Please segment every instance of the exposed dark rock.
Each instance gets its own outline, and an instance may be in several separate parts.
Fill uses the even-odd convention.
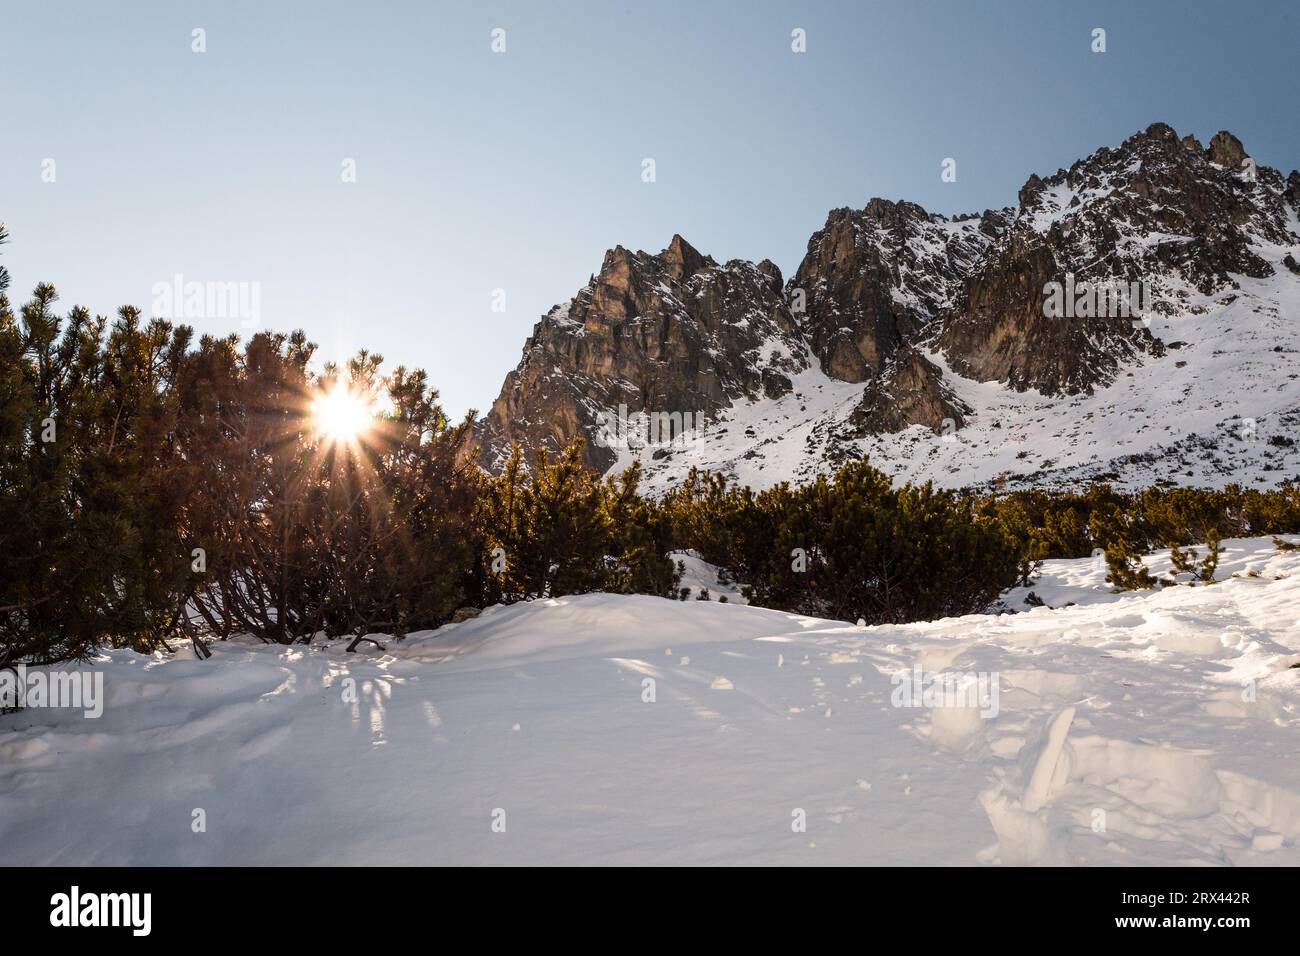
[[[1018,193],[1019,208],[1023,209],[1044,187],[1043,182],[1036,174],[1032,174]]]
[[[1064,173],[1026,184],[1018,217],[992,247],[955,304],[941,315],[934,341],[957,372],[983,381],[998,380],[1018,389],[1034,388],[1050,394],[1086,392],[1112,381],[1121,366],[1161,350],[1142,323],[1122,318],[1051,319],[1044,315],[1047,282],[1065,284],[1068,272],[1075,282],[1127,287],[1143,282],[1150,290],[1154,311],[1171,311],[1191,287],[1206,295],[1232,285],[1232,274],[1266,278],[1273,268],[1250,249],[1250,235],[1287,243],[1286,217],[1273,191],[1280,186],[1280,175],[1262,166],[1258,173],[1263,190],[1241,179],[1241,144],[1229,133],[1216,134],[1208,151],[1194,150],[1167,125],[1156,123],[1115,149],[1102,148]]]
[[[611,423],[624,405],[629,416],[646,411],[704,420],[741,398],[777,397],[791,390],[790,377],[808,364],[793,317],[782,297],[780,271],[771,263],[729,262],[721,266],[677,236],[658,256],[617,247],[607,253],[599,273],[569,302],[554,309],[535,326],[518,367],[508,374],[500,395],[478,429],[486,467],[495,467],[516,442],[530,454],[541,446],[556,452],[577,435],[587,438],[587,461],[603,471],[618,457],[616,451],[597,440],[602,415]]]
[[[849,419],[866,432],[896,432],[914,425],[922,425],[937,433],[948,433],[962,426],[970,409],[956,398],[942,380],[942,372],[915,347],[908,345],[898,352],[882,374],[869,383],[859,404]]]
[[[1297,275],[1295,215],[1300,214],[1300,173],[1242,166],[1246,150],[1232,134],[1219,131],[1206,146],[1157,122],[1115,148],[1104,147],[1050,176],[1031,175],[1018,193],[1018,207],[945,218],[912,203],[872,199],[864,209],[836,208],[808,242],[805,256],[788,283],[772,261],[718,263],[677,236],[657,255],[614,247],[584,289],[541,319],[476,434],[484,466],[496,467],[514,444],[557,450],[577,435],[588,438],[588,463],[603,470],[618,459],[617,448],[601,444],[600,422],[619,413],[662,412],[707,421],[741,403],[785,396],[812,361],[832,380],[862,385],[859,397],[835,397],[836,411],[809,425],[808,444],[822,449],[814,467],[827,467],[854,455],[855,435],[898,431],[919,424],[936,431],[966,423],[973,411],[961,402],[930,355],[937,352],[956,376],[1054,395],[1088,393],[1165,354],[1140,317],[1144,305],[1156,314],[1204,310],[1198,299],[1213,295],[1222,306],[1240,292],[1241,277],[1269,278],[1278,259],[1267,247],[1287,249],[1281,264]],[[1076,290],[1099,286],[1145,290],[1132,314],[1047,314],[1049,284]],[[822,379],[823,397],[843,395],[842,387]],[[800,379],[800,412],[810,379]]]
[[[847,382],[864,382],[880,372],[903,343],[912,340],[942,307],[950,302],[964,278],[1002,227],[1003,214],[986,213],[984,218],[951,220],[931,215],[915,203],[890,201],[873,198],[863,210],[837,209],[831,212],[825,226],[810,238],[805,257],[787,287],[787,297],[797,303],[801,291],[807,308],[799,320],[811,349],[827,376]]]
[[[1240,169],[1246,156],[1244,149],[1240,141],[1228,131],[1220,131],[1211,139],[1208,149],[1208,157],[1211,162],[1236,170]]]
[[[934,339],[955,370],[976,380],[999,380],[1018,390],[1033,388],[1049,394],[1086,392],[1113,379],[1121,365],[1134,360],[1141,352],[1156,352],[1158,345],[1146,329],[1127,318],[1080,318],[1050,317],[1044,314],[1044,289],[1049,282],[1064,281],[1064,272],[1046,241],[1028,231],[1021,231],[1000,246],[980,274],[971,281],[961,303],[944,316],[941,332]]]

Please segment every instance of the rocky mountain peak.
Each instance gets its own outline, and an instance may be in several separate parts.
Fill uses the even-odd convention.
[[[600,422],[614,414],[663,414],[719,426],[689,452],[656,447],[644,460],[655,475],[684,460],[756,481],[773,448],[799,443],[798,464],[781,464],[776,479],[809,475],[899,434],[888,453],[909,456],[920,424],[953,442],[925,452],[925,462],[943,459],[971,432],[1000,436],[1002,415],[988,409],[1037,401],[1037,409],[1067,409],[1145,380],[1137,369],[1159,364],[1161,380],[1184,367],[1202,329],[1167,332],[1180,317],[1229,314],[1242,323],[1233,303],[1248,294],[1274,325],[1254,326],[1261,341],[1274,341],[1300,298],[1300,172],[1282,173],[1254,162],[1236,136],[1220,130],[1207,143],[1156,122],[1114,147],[1102,147],[1063,170],[1028,176],[1013,207],[946,218],[909,201],[872,198],[863,208],[834,208],[808,240],[804,257],[786,282],[774,262],[714,261],[676,234],[659,254],[613,247],[587,285],[541,319],[478,432],[486,467],[501,461],[511,444],[556,450],[578,435],[588,437],[588,462],[601,470],[640,456],[625,446],[600,442]],[[1269,356],[1289,354],[1290,346],[1280,340]],[[1231,346],[1221,343],[1203,348],[1218,356]]]
[[[791,391],[791,378],[808,366],[794,317],[782,297],[781,274],[774,264],[733,260],[721,265],[676,235],[658,255],[616,246],[605,254],[600,271],[571,301],[556,307],[536,325],[519,366],[507,376],[502,392],[478,430],[485,467],[495,467],[516,442],[529,452],[544,447],[556,452],[576,436],[588,437],[587,460],[601,471],[613,464],[623,448],[596,440],[601,424],[622,415],[663,414],[698,425],[738,400],[780,396]]]
[[[915,337],[951,299],[997,230],[998,215],[990,213],[987,218],[950,220],[930,213],[916,203],[873,198],[863,210],[832,209],[825,226],[810,238],[805,257],[787,286],[788,297],[805,305],[800,322],[823,371],[834,379],[862,383],[881,373],[900,346]]]
[[[1208,157],[1211,162],[1236,170],[1240,170],[1247,155],[1240,141],[1228,131],[1220,131],[1211,139],[1208,152]]]
[[[678,234],[674,234],[669,245],[660,255],[668,274],[678,281],[692,276],[707,264],[712,265],[716,264],[702,255]]]
[[[962,375],[1052,394],[1086,392],[1112,381],[1121,367],[1145,355],[1158,356],[1163,349],[1136,314],[1054,318],[1044,315],[1047,287],[1074,282],[1081,287],[1139,289],[1155,313],[1170,314],[1194,299],[1234,284],[1232,276],[1267,277],[1275,270],[1253,248],[1257,242],[1287,243],[1289,234],[1283,182],[1276,170],[1249,165],[1239,139],[1221,131],[1204,150],[1194,137],[1180,137],[1168,124],[1155,123],[1114,149],[1104,148],[1047,178],[1032,175],[1022,190],[1016,219],[995,244],[943,321],[935,343]]]

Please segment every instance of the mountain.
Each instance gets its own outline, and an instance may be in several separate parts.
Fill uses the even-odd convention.
[[[588,439],[588,462],[602,471],[642,460],[651,489],[669,488],[692,465],[716,470],[755,487],[808,478],[864,453],[899,479],[932,480],[941,485],[1060,486],[1098,478],[1124,485],[1249,483],[1264,486],[1300,476],[1300,458],[1291,436],[1300,420],[1300,373],[1294,368],[1300,303],[1300,178],[1256,163],[1232,134],[1220,131],[1206,146],[1160,123],[1051,175],[1029,177],[1012,207],[952,218],[930,213],[915,203],[873,199],[862,210],[833,209],[787,283],[772,262],[715,261],[676,236],[660,254],[613,249],[583,290],[542,317],[477,433],[484,467],[497,468],[512,446],[557,449],[578,434]]]
[[[633,410],[673,409],[709,420],[719,419],[740,399],[778,399],[792,392],[792,377],[807,369],[809,362],[798,325],[783,296],[781,271],[769,261],[754,264],[737,260],[720,265],[675,235],[667,249],[655,256],[618,247],[607,253],[600,270],[572,300],[556,307],[536,325],[519,366],[508,375],[499,396],[480,428],[488,466],[499,463],[515,442],[530,452],[541,445],[556,450],[578,434],[594,435],[599,415],[625,406]],[[615,451],[595,441],[588,441],[588,462],[603,471],[617,460]]]

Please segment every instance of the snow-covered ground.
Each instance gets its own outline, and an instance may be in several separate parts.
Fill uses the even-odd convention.
[[[731,603],[592,595],[490,609],[474,620],[349,656],[337,645],[307,649],[223,644],[209,661],[114,652],[99,659],[108,697],[102,718],[36,707],[0,717],[0,854],[6,864],[707,863],[864,864],[1300,864],[1300,669],[1300,553],[1278,553],[1267,539],[1228,540],[1218,584],[1115,595],[1103,583],[1104,571],[1091,560],[1050,562],[1032,589],[1050,607],[909,625],[865,628]],[[918,666],[922,683],[936,672],[970,674],[987,692],[970,706],[901,706]],[[1025,608],[1023,588],[1006,596],[1008,606]]]

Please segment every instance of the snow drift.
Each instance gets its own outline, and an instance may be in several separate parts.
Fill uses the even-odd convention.
[[[1277,552],[1266,539],[1227,540],[1218,584],[1115,595],[1104,584],[1104,569],[1091,560],[1049,562],[1033,590],[1048,606],[1026,609],[1024,588],[1004,600],[1024,613],[977,615],[920,624],[866,628],[735,604],[596,594],[491,609],[472,621],[386,643],[386,651],[348,655],[338,646],[286,648],[227,643],[209,661],[114,651],[96,659],[108,694],[102,718],[37,707],[0,717],[0,841],[7,864],[1287,864],[1300,864],[1300,669],[1300,554]],[[997,680],[996,708],[900,706],[902,680],[920,674],[961,673]]]

